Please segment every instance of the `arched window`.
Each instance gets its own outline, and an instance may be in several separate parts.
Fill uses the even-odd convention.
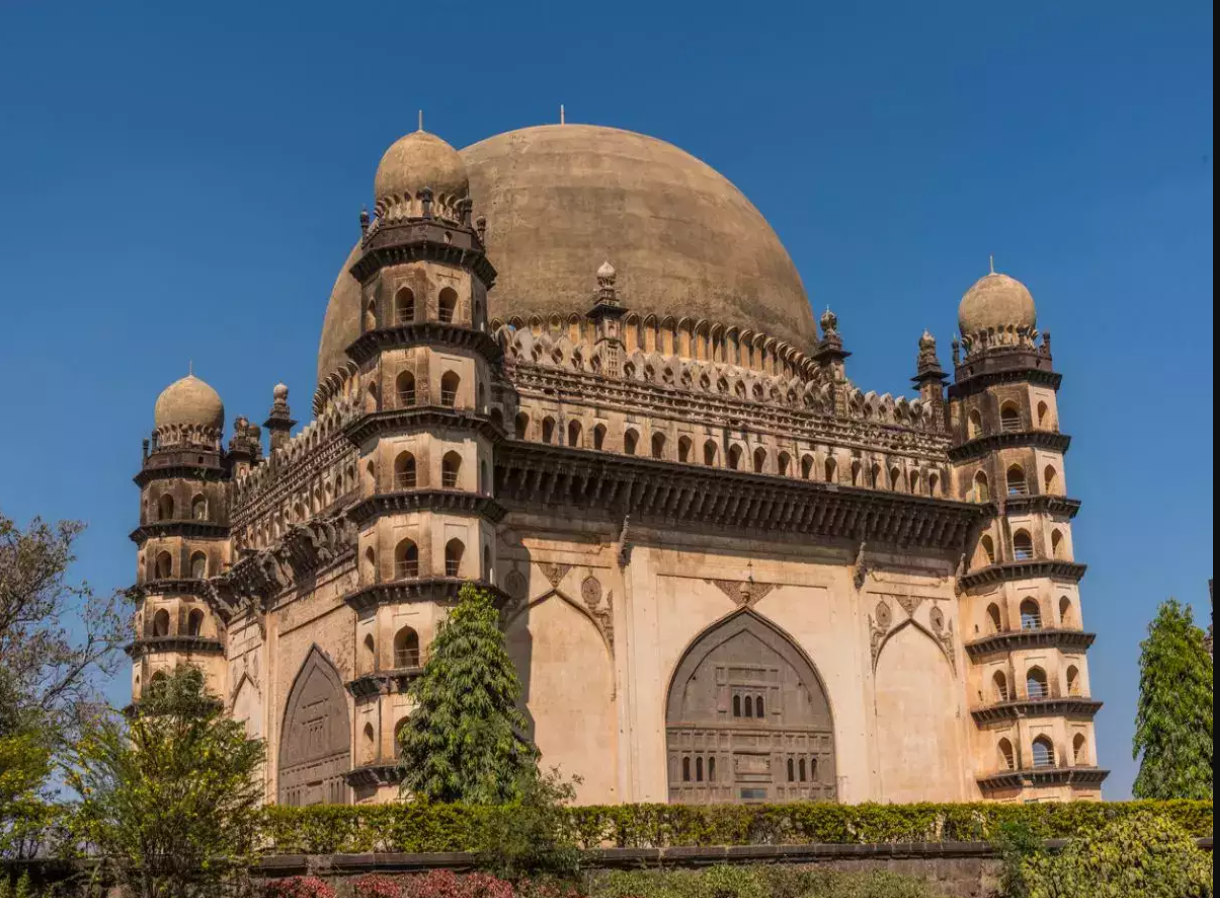
[[[1006,676],[1002,671],[996,671],[993,677],[994,700],[999,703],[1003,703],[1010,700],[1010,694]]]
[[[421,667],[420,644],[419,637],[416,631],[408,626],[404,626],[394,636],[394,665],[396,669],[405,669]]]
[[[168,637],[170,633],[170,615],[166,609],[160,609],[155,614],[153,620],[153,637]]]
[[[366,412],[371,413],[378,411],[378,388],[376,383],[370,383],[367,388],[366,401]]]
[[[603,424],[599,424],[594,427],[593,437],[594,435],[594,450],[604,450],[607,432],[607,428]]]
[[[1060,625],[1065,628],[1069,628],[1074,625],[1074,621],[1072,611],[1072,603],[1070,598],[1063,596],[1059,602]]]
[[[870,485],[876,489],[880,489],[885,486],[883,468],[878,464],[874,463],[871,468],[870,475]]]
[[[445,488],[457,488],[462,464],[462,457],[455,451],[450,451],[445,454],[442,459],[442,486]]]
[[[688,757],[684,757],[682,761],[682,778],[684,782],[691,782],[691,759]]]
[[[172,495],[164,494],[158,499],[158,519],[164,521],[173,520],[175,515],[175,504]]]
[[[1001,770],[1012,770],[1016,769],[1015,752],[1011,741],[1006,738],[1002,738],[998,744],[998,756],[999,766]]]
[[[696,770],[696,782],[702,782],[704,777],[704,764],[702,756],[696,758],[695,768]]]
[[[1066,683],[1069,696],[1079,696],[1083,694],[1079,669],[1075,665],[1071,665],[1067,668],[1066,675]]]
[[[1043,735],[1036,738],[1033,742],[1032,747],[1033,767],[1037,769],[1052,768],[1056,766],[1055,759],[1055,753],[1053,744],[1047,736]]]
[[[1018,465],[1013,464],[1009,467],[1006,474],[1007,492],[1009,496],[1017,496],[1026,495],[1028,491],[1024,470]]]
[[[708,758],[708,781],[714,783],[716,780],[716,759],[714,756]]]
[[[1048,495],[1059,495],[1060,491],[1058,473],[1053,465],[1048,465],[1044,471],[1044,493]]]
[[[807,480],[811,478],[815,460],[812,455],[803,455],[801,461],[801,478]]]
[[[824,466],[824,470],[825,482],[829,483],[833,483],[837,482],[837,464],[834,458],[831,457],[826,459]]]
[[[163,551],[157,555],[155,564],[156,576],[159,579],[169,579],[173,577],[173,562],[172,557],[169,552]]]
[[[939,495],[940,479],[936,473],[930,473],[928,479],[928,487],[929,495],[934,496]]]
[[[976,409],[969,412],[967,423],[967,433],[968,439],[975,439],[981,436],[983,430],[981,413]]]
[[[556,423],[554,417],[548,416],[543,419],[542,426],[542,439],[544,443],[551,444],[555,442],[555,433]]]
[[[207,556],[202,552],[197,552],[191,555],[190,563],[191,577],[194,579],[205,579],[207,576]]]
[[[408,287],[403,286],[396,292],[394,305],[395,313],[395,320],[397,324],[406,324],[415,321],[415,297],[413,291]]]
[[[785,452],[781,452],[777,458],[777,473],[781,476],[788,476],[791,466],[791,456]]]
[[[450,540],[445,547],[445,573],[447,577],[458,577],[461,573],[461,566],[465,548],[464,545],[460,539],[455,538]]]
[[[1038,427],[1043,430],[1052,429],[1052,425],[1050,417],[1049,407],[1045,401],[1040,401],[1037,407],[1037,413]]]
[[[718,454],[718,448],[716,444],[713,440],[707,440],[704,445],[704,464],[708,466],[715,466]]]
[[[767,466],[767,450],[763,447],[758,447],[753,454],[753,458],[754,472],[760,474],[766,472]]]
[[[1051,551],[1052,557],[1058,560],[1066,559],[1067,553],[1066,541],[1061,531],[1054,529],[1051,535]]]
[[[664,434],[660,433],[653,433],[651,440],[651,451],[653,459],[661,459],[665,458],[665,454],[666,438]]]
[[[1074,737],[1073,744],[1073,764],[1076,766],[1088,766],[1087,741],[1083,734],[1078,734]]]
[[[799,781],[803,783],[807,781],[807,763],[805,758],[801,758],[798,763],[799,771]]]
[[[999,606],[993,603],[988,606],[987,610],[988,620],[991,628],[990,632],[993,634],[999,634],[1003,629],[1001,613]]]
[[[741,698],[739,695],[735,695],[732,700],[733,710],[733,715],[736,719],[742,717],[742,707]]]
[[[202,636],[204,622],[205,618],[204,613],[201,609],[193,609],[188,616],[187,627],[187,635],[193,637],[198,637]]]
[[[208,516],[206,498],[201,494],[197,494],[192,501],[192,518],[197,521],[206,521]]]
[[[395,577],[400,580],[417,578],[420,574],[419,563],[419,553],[417,545],[411,539],[405,539],[399,542],[395,550]]]
[[[895,491],[901,491],[903,483],[903,479],[901,469],[898,467],[892,467],[889,474],[890,480],[890,488]]]
[[[1051,697],[1046,673],[1041,667],[1035,666],[1030,668],[1027,673],[1026,690],[1028,699],[1039,699]]]
[[[756,716],[759,718],[765,718],[765,712],[764,697],[760,695],[755,698],[755,706]]]
[[[441,289],[438,298],[438,320],[443,323],[452,323],[456,318],[458,298],[456,291],[449,287]]]
[[[678,460],[683,463],[689,463],[691,459],[693,444],[689,437],[683,436],[678,439]]]
[[[987,478],[984,472],[978,471],[974,478],[974,501],[977,503],[986,503],[990,501],[990,492]]]
[[[573,420],[569,422],[567,430],[567,446],[574,448],[579,448],[581,443],[582,429],[581,421]]]
[[[410,452],[402,451],[396,458],[394,464],[394,486],[396,490],[414,489],[417,485],[417,466],[415,457]]]
[[[630,455],[635,455],[637,450],[638,438],[638,433],[632,429],[627,429],[624,433],[623,449],[625,454]]]
[[[363,642],[363,658],[365,670],[371,671],[376,669],[376,650],[374,638],[372,634],[367,634]]]
[[[795,782],[795,760],[792,758],[787,758],[787,781],[791,783]]]
[[[527,414],[523,412],[516,416],[514,424],[514,431],[516,439],[522,440],[526,439],[528,430],[529,418]]]
[[[1026,599],[1020,604],[1021,627],[1022,631],[1038,630],[1042,629],[1042,617],[1039,604],[1034,599]]]
[[[366,723],[363,729],[363,740],[361,750],[361,757],[365,765],[372,764],[376,757],[376,749],[375,730],[371,723]]]
[[[1014,534],[1013,541],[1014,556],[1016,561],[1029,561],[1034,559],[1034,550],[1031,536],[1026,530],[1019,530]]]
[[[919,471],[913,470],[909,474],[910,493],[914,495],[918,495],[920,491],[921,480]]]
[[[1001,431],[1005,433],[1018,432],[1022,430],[1021,416],[1017,404],[1013,402],[1009,402],[1002,405],[1000,415]]]
[[[989,565],[995,563],[995,550],[994,543],[990,535],[984,534],[980,539],[980,545],[985,563]]]
[[[403,371],[398,374],[395,384],[398,407],[403,408],[415,406],[416,401],[416,381],[414,375],[408,371]]]
[[[368,583],[373,583],[377,581],[376,570],[376,560],[374,548],[370,547],[365,550],[362,568],[363,579]]]
[[[740,470],[743,451],[740,446],[734,445],[729,448],[728,455],[728,468],[731,470]]]
[[[458,374],[452,371],[448,371],[441,377],[441,404],[446,407],[451,408],[455,408],[457,404],[458,394],[461,380]]]
[[[754,715],[753,710],[753,698],[747,695],[744,699],[744,716],[751,719]]]

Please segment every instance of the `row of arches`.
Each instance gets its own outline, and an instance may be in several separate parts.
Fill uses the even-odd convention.
[[[362,733],[361,748],[359,756],[361,765],[370,766],[382,759],[382,754],[377,743],[376,732],[371,722],[364,725]],[[408,723],[408,718],[403,717],[395,724],[393,732],[392,760],[397,761],[401,758],[401,742],[403,732]]]
[[[1039,601],[1033,598],[1023,599],[1018,608],[1019,630],[1024,631],[1036,631],[1046,628],[1047,619]],[[1078,627],[1080,623],[1076,618],[1074,601],[1066,595],[1059,598],[1058,605],[1058,625],[1065,629]],[[986,609],[990,636],[1007,632],[1002,611],[999,603],[991,602]]]
[[[398,373],[394,380],[393,408],[411,408],[424,403],[419,403],[420,395],[417,389],[417,380],[413,372],[404,370]],[[439,406],[446,408],[457,408],[459,403],[462,379],[456,371],[448,370],[442,374],[439,383]],[[382,408],[379,398],[379,387],[377,381],[371,381],[366,388],[366,412],[371,414]],[[478,392],[480,409],[485,405],[486,395],[484,386],[479,383]]]
[[[1032,495],[1030,484],[1023,466],[1012,463],[1005,472],[1005,488],[1007,496],[1014,497]],[[992,501],[992,492],[986,472],[979,470],[973,478],[973,488],[971,498],[974,502],[982,504]],[[1063,495],[1058,469],[1053,465],[1047,464],[1043,471],[1041,485],[1042,495]]]
[[[419,466],[415,455],[408,450],[402,450],[395,458],[393,464],[393,488],[400,491],[414,489],[420,486]],[[442,488],[455,489],[460,487],[464,464],[462,455],[453,449],[444,453],[441,459],[440,484]],[[488,468],[486,462],[481,462],[479,466],[479,478],[478,491],[483,494],[489,494]],[[372,487],[375,483],[374,463],[370,461],[367,468]]]
[[[397,543],[393,551],[393,575],[395,580],[406,580],[417,579],[425,574],[421,567],[419,546],[409,538],[404,538]],[[443,557],[444,577],[456,578],[469,575],[464,571],[464,560],[467,554],[466,542],[454,536],[445,543]],[[366,549],[363,558],[362,573],[365,583],[380,582],[376,550],[371,546]],[[483,557],[483,577],[490,582],[493,578],[492,561],[490,546],[485,546]]]
[[[173,579],[177,578],[175,557],[172,553],[164,550],[156,554],[154,561],[154,578],[160,580]],[[205,579],[211,575],[208,557],[205,552],[198,551],[190,554],[186,575],[191,579]]]
[[[1008,400],[1001,404],[999,416],[1000,433],[1016,433],[1026,429],[1019,403],[1014,400]],[[1047,401],[1039,401],[1034,411],[1033,422],[1037,430],[1058,430]],[[982,413],[979,409],[972,409],[967,415],[967,435],[969,439],[976,439],[985,435],[985,431]]]
[[[192,609],[186,617],[185,632],[174,634],[171,616],[167,609],[162,608],[153,613],[150,631],[153,638],[164,638],[173,635],[183,635],[191,637],[199,637],[203,635],[205,615],[201,609]]]
[[[1061,766],[1056,756],[1055,744],[1049,736],[1039,735],[1032,740],[1030,747],[1031,768],[1035,770],[1052,769]],[[997,761],[1000,769],[1008,771],[1017,770],[1019,763],[1013,743],[1008,737],[1002,737],[997,744]],[[1072,746],[1072,765],[1077,766],[1090,766],[1088,747],[1088,741],[1084,734],[1079,733],[1074,736]]]
[[[398,326],[417,322],[418,309],[415,292],[409,287],[403,285],[395,293],[393,304],[393,323]],[[443,287],[437,295],[437,320],[442,323],[452,323],[456,320],[458,305],[458,294],[452,287]],[[370,310],[375,314],[375,303],[370,303]]]
[[[305,486],[290,500],[285,500],[283,505],[267,513],[258,521],[248,524],[238,532],[238,548],[267,548],[276,542],[294,524],[304,523],[320,514],[334,502],[359,488],[356,463],[349,461],[337,465],[331,470],[322,475],[312,486]]]
[[[409,626],[403,626],[396,632],[392,641],[392,650],[391,669],[414,669],[422,666],[423,659],[420,638],[416,630]],[[363,643],[363,668],[366,673],[381,669],[380,660],[378,656],[375,637],[370,633],[365,636]]]
[[[181,520],[178,515],[177,503],[173,495],[167,492],[162,494],[157,500],[156,511],[156,520],[163,522]],[[208,503],[206,497],[201,493],[197,493],[192,498],[189,507],[189,520],[208,521]]]
[[[996,671],[992,678],[992,693],[991,700],[996,703],[1003,703],[1025,699],[1035,700],[1059,697],[1051,686],[1045,668],[1036,664],[1028,667],[1025,674],[1025,688],[1023,696],[1010,686],[1008,677],[1004,671]],[[1078,697],[1083,695],[1082,677],[1079,667],[1070,663],[1065,672],[1065,680],[1067,696]]]
[[[1034,561],[1038,557],[1032,535],[1026,528],[1019,528],[1012,534],[1012,556],[1014,561]],[[975,567],[997,564],[998,557],[994,540],[991,534],[983,534],[979,539]],[[1050,550],[1049,557],[1056,560],[1070,560],[1066,537],[1059,528],[1053,528],[1050,535]]]

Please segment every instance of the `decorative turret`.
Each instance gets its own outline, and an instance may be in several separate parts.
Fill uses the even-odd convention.
[[[838,329],[838,317],[828,306],[820,319],[822,337],[811,357],[830,369],[834,380],[841,381],[845,379],[845,360],[852,354],[844,350],[842,337]]]
[[[270,449],[272,453],[288,444],[290,437],[291,428],[298,422],[292,419],[288,403],[289,388],[281,382],[273,388],[273,404],[268,417],[263,426],[268,430],[269,435]]]
[[[616,286],[617,272],[608,260],[598,268],[596,275],[598,288],[594,305],[588,314],[596,329],[594,357],[598,359],[601,373],[611,377],[619,377],[624,349],[622,338],[622,319],[628,310],[619,302]]]
[[[944,387],[947,377],[940,364],[937,352],[936,340],[929,331],[925,330],[919,340],[919,350],[916,375],[911,380],[919,389],[921,399],[935,408],[938,421],[943,419]]]
[[[1033,296],[1018,280],[992,271],[967,290],[958,313],[965,359],[954,341],[955,381],[949,391],[950,452],[958,498],[986,506],[991,512],[967,548],[958,581],[967,628],[966,649],[973,662],[970,693],[977,730],[978,782],[985,798],[1022,800],[1097,796],[1107,772],[1097,768],[1093,718],[1101,704],[1091,699],[1085,653],[1094,636],[1083,631],[1079,587],[1085,569],[1073,556],[1071,525],[1080,503],[1065,496],[1064,459],[1070,440],[1059,431],[1056,401],[1061,377],[1052,370],[1048,344],[1038,346]],[[932,382],[934,359],[928,357],[926,378]],[[920,373],[925,372],[925,344],[921,342]]]

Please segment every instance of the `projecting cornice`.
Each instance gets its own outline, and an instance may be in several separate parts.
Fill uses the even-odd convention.
[[[1071,719],[1092,719],[1104,704],[1085,697],[1066,697],[1018,700],[994,704],[971,710],[972,716],[978,725],[1000,721],[1007,721],[1025,718],[1048,717],[1065,717]]]
[[[153,481],[171,479],[185,479],[197,481],[220,481],[229,479],[229,472],[224,468],[208,465],[172,464],[173,465],[157,466],[147,465],[133,477],[133,482],[142,488]]]
[[[985,792],[1046,786],[1099,786],[1109,775],[1109,771],[1094,767],[1056,768],[1045,768],[1004,771],[978,777],[977,781],[981,789]]]
[[[510,597],[495,586],[485,581],[473,581],[458,577],[423,577],[380,583],[363,587],[345,596],[346,603],[358,612],[370,610],[382,605],[405,604],[416,602],[432,602],[440,604],[456,603],[461,588],[468,583],[491,594],[496,607],[502,607],[510,601]]]
[[[1054,495],[1028,495],[1024,496],[1007,496],[1003,498],[1005,514],[1017,514],[1038,513],[1071,519],[1075,518],[1079,511],[1081,506],[1080,500]]]
[[[456,489],[420,489],[381,493],[360,502],[349,510],[347,517],[359,527],[376,517],[425,511],[457,512],[481,516],[493,522],[501,521],[507,511],[494,498]]]
[[[502,441],[506,436],[490,419],[467,410],[457,410],[440,406],[416,406],[400,409],[387,409],[358,417],[349,424],[344,431],[350,441],[359,446],[367,439],[405,430],[415,430],[451,427],[469,430],[479,434],[494,442]]]
[[[183,635],[179,636],[152,637],[135,640],[124,648],[125,653],[134,660],[144,655],[170,653],[224,655],[224,646],[220,641],[203,637]]]
[[[446,224],[434,219],[399,222],[383,222],[370,232],[364,243],[362,255],[350,269],[351,275],[364,284],[382,267],[424,260],[444,263],[471,269],[489,289],[494,285],[496,269],[487,259],[473,232],[461,227]]]
[[[353,679],[346,684],[348,690],[357,699],[382,694],[405,693],[409,682],[422,674],[423,668],[420,666],[372,672]]]
[[[367,331],[347,347],[347,353],[356,364],[360,365],[373,358],[382,350],[407,348],[424,345],[472,349],[491,362],[498,361],[502,355],[502,347],[487,333],[455,323],[451,324],[424,321]]]
[[[1057,648],[1063,650],[1085,651],[1095,642],[1096,634],[1077,630],[1057,629],[1038,629],[995,634],[965,644],[965,648],[969,656],[973,659],[1019,650],[1041,648]]]
[[[402,781],[404,776],[400,766],[397,762],[390,762],[356,767],[346,774],[347,783],[353,787],[363,786],[367,787],[396,785]]]
[[[620,521],[628,515],[634,524],[649,521],[662,526],[697,526],[844,538],[959,552],[970,529],[987,511],[981,506],[955,501],[679,463],[580,449],[506,441],[496,451],[497,497],[510,509],[557,511],[562,508],[578,510],[584,516]]]
[[[229,536],[229,528],[224,525],[190,519],[152,522],[144,524],[132,531],[129,536],[132,541],[141,544],[150,538],[179,537],[195,539],[223,539]]]
[[[979,570],[970,572],[961,578],[960,585],[964,589],[1004,582],[1011,582],[1039,578],[1046,578],[1077,583],[1082,579],[1087,569],[1087,565],[1066,561],[1045,559],[1039,560],[1006,562],[987,566]]]
[[[1070,436],[1056,431],[1029,430],[997,433],[977,438],[960,445],[951,447],[948,452],[951,461],[958,463],[984,457],[1001,449],[1022,448],[1034,448],[1063,453],[1067,453],[1071,440]]]

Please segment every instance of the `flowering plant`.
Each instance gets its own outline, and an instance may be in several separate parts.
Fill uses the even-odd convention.
[[[265,898],[336,898],[336,893],[332,887],[317,877],[306,877],[296,876],[269,882],[265,887],[264,892]]]

